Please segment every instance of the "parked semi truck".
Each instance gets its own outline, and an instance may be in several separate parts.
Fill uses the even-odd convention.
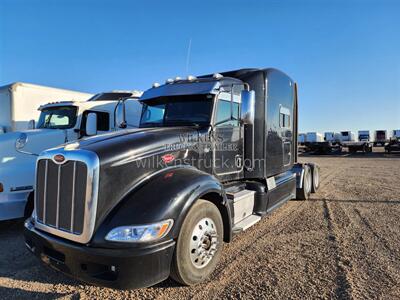
[[[323,136],[321,133],[315,132],[310,132],[308,133],[307,134],[307,139],[305,144],[307,153],[308,152],[312,152],[316,154],[326,154],[334,152],[340,152],[341,148],[340,143],[339,144],[335,138],[335,134],[332,132],[326,132]]]
[[[373,145],[376,146],[385,146],[385,145],[388,141],[389,140],[387,135],[387,131],[385,130],[376,130],[374,133],[374,140]]]
[[[94,95],[70,90],[61,89],[31,84],[19,82],[0,87],[0,134],[15,131],[31,129],[34,127],[34,122],[39,117],[39,113],[37,109],[40,105],[50,102],[62,100],[75,102],[87,100]]]
[[[44,150],[55,147],[68,142],[72,142],[85,137],[110,132],[128,127],[134,128],[139,126],[142,105],[137,101],[142,92],[122,92],[100,93],[85,102],[65,101],[46,104],[39,108],[40,114],[36,129],[32,130],[12,132],[0,135],[0,221],[28,216],[32,213],[33,206],[33,197],[35,174],[35,165],[38,154]],[[125,123],[115,126],[118,120],[123,119]],[[125,107],[125,114],[122,110],[117,107]]]
[[[344,141],[342,144],[343,146],[348,148],[349,153],[354,153],[358,151],[363,151],[361,152],[367,153],[372,152],[372,148],[373,144],[371,141],[370,132],[367,130],[362,130],[358,131],[358,141]]]
[[[319,142],[323,142],[324,140],[324,138],[322,134],[318,132],[308,132],[306,136],[306,142],[311,143]]]
[[[393,152],[394,151],[400,151],[400,130],[393,130],[392,133],[392,135],[389,141],[385,146],[385,151],[389,153]]]
[[[324,139],[325,141],[333,143],[333,144],[340,143],[340,137],[341,137],[340,133],[332,132],[325,132],[324,135]]]
[[[233,236],[256,224],[263,217],[290,199],[305,199],[319,187],[319,170],[317,165],[297,162],[297,91],[295,82],[282,72],[275,69],[244,69],[225,73],[171,80],[161,86],[156,84],[144,93],[140,100],[143,106],[140,128],[82,140],[73,146],[61,147],[43,152],[37,162],[35,212],[25,223],[25,236],[27,248],[44,262],[63,272],[90,283],[119,288],[135,288],[153,285],[170,277],[185,285],[192,285],[206,280],[216,266],[221,255],[223,242],[231,242]]]

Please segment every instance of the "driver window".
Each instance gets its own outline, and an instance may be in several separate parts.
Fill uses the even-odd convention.
[[[234,101],[231,106],[231,97],[230,93],[221,93],[218,98],[217,108],[216,119],[215,123],[217,127],[226,126],[239,126],[239,108],[240,106],[238,102],[235,102],[239,99],[234,98]]]

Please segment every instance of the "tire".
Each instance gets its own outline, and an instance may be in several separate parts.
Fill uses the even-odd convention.
[[[316,193],[319,188],[320,184],[320,171],[318,166],[314,165],[312,165],[311,168],[312,176],[312,180],[311,193]]]
[[[24,218],[27,218],[31,216],[33,212],[34,206],[34,196],[33,192],[29,195],[28,200],[25,206],[24,213]]]
[[[309,197],[311,193],[312,185],[312,173],[310,167],[307,165],[304,166],[304,171],[302,184],[302,188],[298,188],[296,191],[296,198],[302,200],[307,200]]]
[[[184,285],[193,285],[202,282],[207,279],[214,270],[219,260],[221,254],[223,243],[223,223],[221,215],[215,204],[205,200],[199,199],[193,206],[188,213],[182,225],[176,245],[171,268],[171,277],[176,281]]]

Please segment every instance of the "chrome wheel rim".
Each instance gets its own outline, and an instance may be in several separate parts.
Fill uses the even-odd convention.
[[[216,226],[213,220],[209,218],[203,218],[196,224],[192,232],[189,252],[191,261],[194,266],[199,269],[203,268],[208,265],[214,256],[217,251],[218,241],[218,235]]]

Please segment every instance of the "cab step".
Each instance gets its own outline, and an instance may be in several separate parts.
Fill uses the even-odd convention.
[[[232,231],[236,233],[239,232],[244,231],[254,225],[261,220],[261,216],[253,214],[244,219],[238,223],[234,225],[234,227]]]

